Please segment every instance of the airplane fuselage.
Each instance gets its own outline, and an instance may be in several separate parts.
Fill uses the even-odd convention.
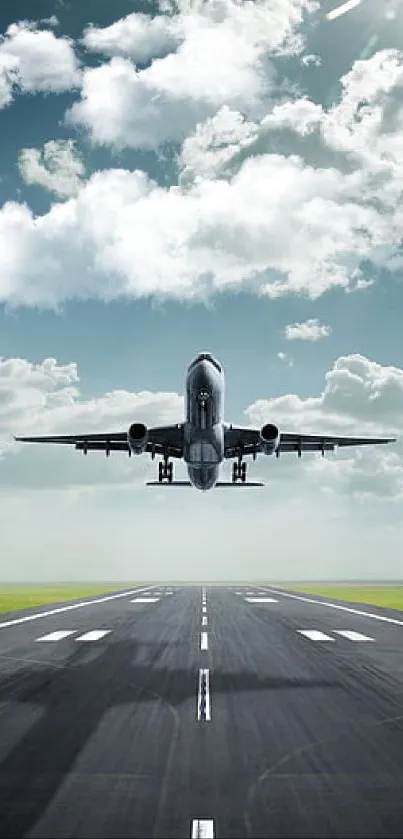
[[[200,490],[207,490],[212,488],[218,480],[219,467],[224,458],[224,402],[225,382],[224,373],[220,364],[208,353],[201,353],[189,366],[187,371],[185,396],[186,412],[184,431],[184,460],[187,465],[189,478],[194,487]]]

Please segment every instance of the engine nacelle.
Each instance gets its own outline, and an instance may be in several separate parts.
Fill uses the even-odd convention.
[[[145,452],[148,440],[148,429],[143,423],[133,423],[130,427],[128,433],[128,443],[133,454],[139,455]]]
[[[260,443],[261,449],[265,455],[270,455],[276,452],[280,441],[280,434],[279,430],[275,425],[271,424],[265,424],[262,428],[260,432]]]

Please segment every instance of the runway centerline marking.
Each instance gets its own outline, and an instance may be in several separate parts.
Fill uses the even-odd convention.
[[[131,603],[140,603],[145,604],[158,602],[160,598],[158,597],[138,597],[140,598],[135,598],[131,600]]]
[[[205,615],[203,615],[202,618],[202,626],[207,626],[208,622],[207,616]]]
[[[55,631],[36,639],[36,642],[55,642],[61,640],[70,636],[74,634],[78,630],[58,630],[60,631]]]
[[[214,821],[211,819],[195,819],[192,821],[191,832],[191,839],[214,839]]]
[[[276,603],[279,601],[275,599],[268,597],[245,597],[245,601],[249,602],[250,603]]]
[[[334,642],[335,639],[321,631],[315,630],[297,630],[297,632],[312,641],[319,641]]]
[[[206,613],[207,609],[208,608],[204,605],[202,608],[203,613]]]
[[[334,630],[335,633],[347,639],[352,641],[363,642],[374,642],[374,638],[364,635],[358,632],[347,630]]]
[[[53,609],[42,612],[32,614],[22,617],[13,619],[0,623],[0,629],[25,623],[31,621],[51,616],[87,606],[99,604],[107,602],[124,597],[129,597],[137,593],[149,590],[153,588],[153,585],[141,588],[127,591],[116,594],[77,603],[70,604],[66,606],[53,608]]]
[[[197,720],[211,721],[210,685],[209,673],[209,669],[199,669],[198,685],[197,706]]]
[[[208,633],[206,632],[202,632],[200,638],[200,649],[203,650],[207,650],[208,648]]]
[[[362,610],[333,603],[329,601],[318,600],[273,589],[269,588],[266,590],[283,597],[294,599],[311,604],[324,606],[338,610],[373,619],[395,625],[403,626],[403,620],[399,620],[394,618],[389,617],[372,613]]]
[[[89,642],[99,640],[109,634],[111,630],[93,630],[85,633],[81,635],[74,640],[78,641]]]

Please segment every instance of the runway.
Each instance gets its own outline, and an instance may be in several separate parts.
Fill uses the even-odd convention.
[[[282,591],[276,587],[144,586],[140,589],[0,617],[0,837],[107,839],[193,837],[235,838],[402,837],[403,831],[403,613]]]

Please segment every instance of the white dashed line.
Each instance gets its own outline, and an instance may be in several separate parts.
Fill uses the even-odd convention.
[[[200,649],[203,650],[207,650],[208,648],[208,634],[207,632],[203,632],[201,633],[200,644]]]
[[[362,634],[354,631],[344,630],[346,631],[340,630],[334,630],[334,632],[343,637],[347,639],[352,641],[363,642],[372,642],[376,639]]]
[[[293,599],[315,605],[324,606],[334,609],[373,619],[395,625],[403,626],[403,620],[401,620],[374,613],[370,613],[366,611],[345,606],[327,601],[319,600],[282,591],[269,588],[267,590],[274,594],[284,597]]]
[[[197,708],[197,720],[211,721],[210,689],[209,669],[199,669],[198,687]]]
[[[145,604],[158,602],[160,598],[158,597],[140,597],[131,600],[132,603],[138,603]]]
[[[202,626],[207,626],[208,622],[208,620],[206,615],[205,615],[203,616],[202,617]]]
[[[191,832],[191,839],[214,839],[214,821],[211,819],[195,819],[192,821]]]
[[[206,613],[207,609],[208,608],[204,605],[203,604],[202,609],[203,613]]]
[[[13,619],[0,623],[0,629],[25,623],[31,621],[43,618],[92,605],[100,604],[136,594],[136,592],[141,592],[149,590],[153,588],[153,586],[147,586],[145,587],[116,594],[94,599],[92,600],[73,603],[66,606],[54,608],[43,612],[31,614],[23,617]]]
[[[55,642],[61,640],[70,636],[74,634],[77,630],[59,630],[48,634],[36,639],[37,642]]]
[[[300,634],[312,641],[330,641],[334,643],[335,639],[318,630],[297,630],[299,634]]]
[[[109,634],[111,630],[94,630],[85,633],[77,638],[76,637],[76,641],[82,641],[86,642],[95,641],[99,640]]]
[[[276,603],[279,601],[275,599],[267,597],[246,597],[245,600],[250,603]]]

